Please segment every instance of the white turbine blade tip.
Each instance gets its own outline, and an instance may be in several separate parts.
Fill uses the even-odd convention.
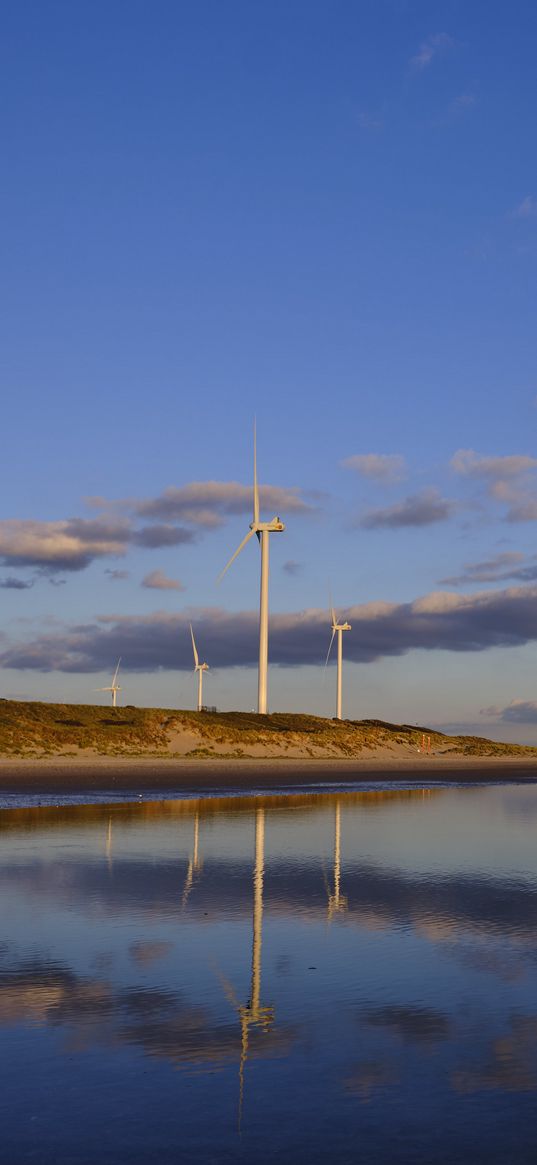
[[[255,523],[259,524],[259,493],[257,477],[257,445],[256,422],[254,418],[254,473],[253,496],[253,518]]]
[[[224,575],[240,553],[248,541],[253,535],[256,532],[252,529],[250,529],[245,537],[242,541],[239,546],[218,577],[218,582],[220,582]]]
[[[199,663],[199,659],[198,654],[196,647],[192,624],[190,624],[190,629],[192,641],[193,652],[195,664],[195,667],[197,667]]]
[[[335,629],[333,629],[327,654],[325,662],[325,669],[328,663],[330,654],[336,632]]]

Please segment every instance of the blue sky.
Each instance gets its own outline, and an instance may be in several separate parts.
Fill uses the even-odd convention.
[[[127,702],[192,706],[195,696],[186,626],[192,617],[210,671],[205,696],[222,708],[254,706],[258,553],[251,543],[219,587],[214,580],[251,520],[246,486],[251,482],[253,416],[258,417],[260,477],[288,529],[272,539],[271,609],[274,616],[269,706],[330,714],[335,676],[323,674],[328,586],[354,626],[346,638],[345,713],[462,726],[507,738],[537,741],[537,562],[533,544],[537,518],[535,305],[537,285],[537,170],[533,145],[537,90],[533,51],[537,20],[534,4],[409,3],[336,3],[54,3],[5,4],[0,62],[2,144],[0,311],[3,416],[0,658],[3,694],[93,701],[120,654]]]

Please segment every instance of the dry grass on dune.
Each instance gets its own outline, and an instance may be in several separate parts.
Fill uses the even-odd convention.
[[[394,759],[414,755],[421,746],[423,732],[431,738],[431,750],[437,755],[488,757],[536,755],[537,750],[528,747],[498,743],[478,737],[449,736],[416,726],[390,724],[380,720],[340,721],[305,715],[277,713],[262,717],[252,713],[202,713],[165,709],[59,704],[0,700],[0,757],[44,757],[85,755],[120,756],[247,758],[365,758],[378,754]]]

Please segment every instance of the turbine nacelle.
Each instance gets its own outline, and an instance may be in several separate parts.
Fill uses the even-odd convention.
[[[351,625],[347,622],[340,624],[336,623],[338,622],[332,622],[332,630],[334,633],[338,631],[346,631],[352,629]]]
[[[259,536],[261,532],[265,531],[269,532],[283,532],[285,529],[285,525],[277,515],[270,522],[261,522],[254,519],[250,524],[250,530]]]
[[[96,691],[108,692],[112,692],[112,701],[113,707],[116,707],[117,693],[123,690],[117,682],[118,673],[121,661],[121,656],[118,661],[111,685],[96,689]]]

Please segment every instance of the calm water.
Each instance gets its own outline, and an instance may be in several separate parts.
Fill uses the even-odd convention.
[[[534,1163],[537,1156],[537,786],[486,787],[99,806],[0,811],[0,980],[2,1161],[55,1163],[294,1162]]]

